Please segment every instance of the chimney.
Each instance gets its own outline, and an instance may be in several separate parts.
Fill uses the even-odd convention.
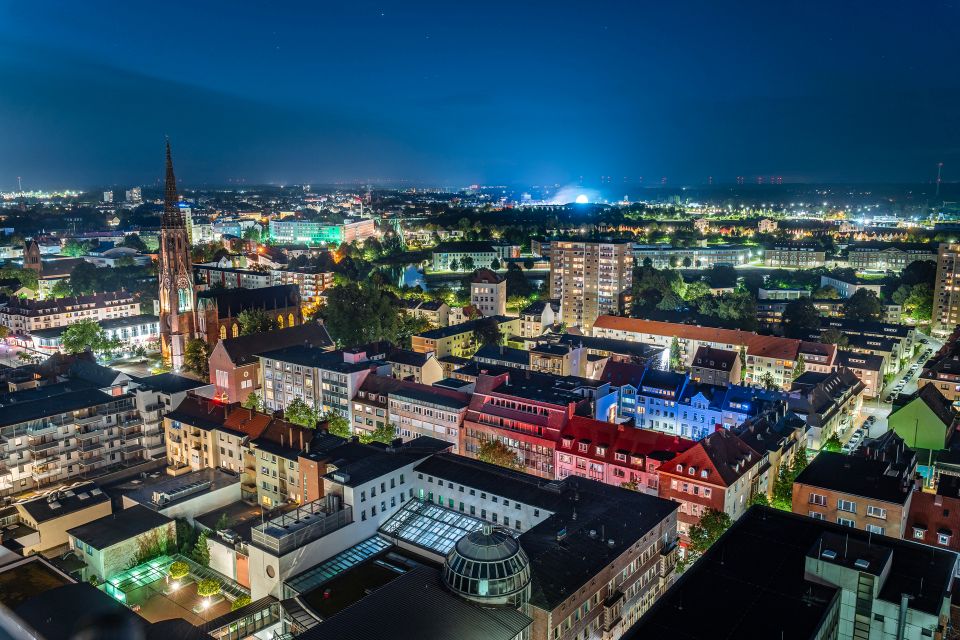
[[[299,430],[300,448],[301,451],[304,450],[304,446],[303,429]]]

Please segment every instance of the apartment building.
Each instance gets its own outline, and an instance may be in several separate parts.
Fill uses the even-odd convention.
[[[838,350],[835,364],[836,368],[846,368],[853,372],[864,384],[863,397],[869,399],[876,398],[882,390],[886,371],[886,359],[881,355],[867,354],[846,350]]]
[[[470,281],[470,303],[484,316],[504,316],[506,312],[506,301],[507,297],[506,280],[490,269],[484,268],[476,271]]]
[[[952,403],[957,403],[960,398],[960,325],[953,331],[939,351],[924,364],[920,375],[917,381],[918,389],[928,385],[934,385],[940,393]]]
[[[600,316],[593,328],[593,336],[638,342],[669,350],[675,338],[679,347],[683,363],[688,367],[692,364],[698,350],[702,345],[729,351],[744,352],[746,357],[744,383],[758,386],[770,381],[775,387],[788,388],[792,380],[799,358],[803,357],[805,371],[827,372],[831,370],[836,356],[836,346],[817,342],[762,335],[751,332],[612,316]]]
[[[393,349],[384,360],[391,365],[391,375],[395,378],[402,380],[407,380],[427,385],[431,385],[443,378],[443,367],[433,353],[424,353],[403,349]]]
[[[826,253],[817,243],[790,242],[776,244],[764,251],[764,265],[769,267],[786,268],[810,268],[821,267],[825,265]]]
[[[682,546],[688,545],[690,528],[699,523],[701,517],[710,509],[725,512],[732,520],[736,520],[748,510],[752,496],[758,492],[766,493],[768,467],[760,464],[761,456],[734,434],[726,430],[720,430],[711,434],[692,447],[680,453],[656,470],[659,480],[659,497],[679,502],[678,517],[678,531]]]
[[[117,340],[125,351],[130,352],[137,347],[156,348],[160,341],[159,317],[154,315],[134,315],[130,316],[98,321],[100,326],[108,340]],[[55,328],[34,330],[29,334],[32,340],[33,348],[43,353],[52,353],[62,349],[62,335],[68,329],[69,324]]]
[[[224,264],[216,262],[210,263],[193,264],[193,268],[197,279],[204,289],[219,287],[226,288],[242,288],[251,289],[264,288],[273,285],[270,272],[262,270],[243,269],[232,267],[230,263]]]
[[[245,401],[251,393],[258,393],[262,398],[259,352],[298,345],[305,345],[322,350],[332,350],[334,345],[325,327],[321,324],[311,321],[301,325],[224,339],[217,342],[208,359],[208,366],[210,382],[215,385],[216,396],[220,401],[228,403]]]
[[[411,350],[421,353],[433,352],[440,359],[450,356],[468,358],[474,355],[480,345],[474,335],[474,330],[480,323],[489,320],[484,318],[442,327],[413,335],[411,339]],[[502,335],[507,336],[516,333],[519,327],[519,319],[505,316],[491,316],[497,322]]]
[[[555,453],[556,478],[562,479],[572,475],[588,478],[614,486],[622,486],[651,495],[659,495],[659,480],[656,471],[662,464],[666,464],[678,454],[694,446],[694,441],[671,436],[660,432],[596,420],[575,414],[561,430],[560,440]]]
[[[881,535],[903,538],[914,490],[914,478],[917,462],[916,456],[895,433],[887,432],[883,437],[867,442],[851,455],[839,453],[823,452],[816,456],[794,481],[793,487],[792,510],[796,513]]]
[[[627,242],[587,242],[559,241],[552,242],[550,260],[550,298],[558,300],[560,305],[558,320],[570,327],[582,327],[588,333],[597,317],[605,314],[613,314],[622,312],[622,295],[630,290],[632,279],[632,262],[631,245]]]
[[[960,276],[960,244],[954,243],[940,243],[937,259],[937,273],[934,288],[934,299],[931,329],[933,335],[939,337],[949,336],[960,323]]]
[[[465,456],[476,457],[485,441],[499,441],[514,452],[521,467],[526,472],[550,479],[555,477],[554,461],[556,448],[562,429],[579,408],[583,410],[589,408],[589,400],[574,393],[544,386],[539,380],[529,379],[517,372],[492,376],[479,374],[461,433],[462,438],[460,450]]]
[[[739,384],[741,380],[741,360],[738,352],[730,350],[712,348],[708,344],[699,347],[695,353],[690,366],[690,376],[693,381],[711,385]]]
[[[360,348],[329,352],[316,347],[297,345],[269,351],[256,355],[260,361],[260,385],[263,390],[263,403],[268,410],[284,410],[296,398],[324,413],[333,411],[350,420],[350,402],[365,378],[370,374],[390,376],[391,366],[383,359],[392,348],[389,343],[374,343]]]
[[[114,291],[81,296],[39,300],[33,300],[25,298],[13,298],[0,308],[0,325],[8,327],[12,333],[22,336],[40,330],[65,327],[83,320],[101,321],[140,315],[140,304],[131,293],[124,291]]]
[[[525,338],[537,338],[543,335],[547,329],[555,324],[557,315],[559,311],[559,304],[552,301],[540,300],[529,305],[521,310],[518,336]]]
[[[848,249],[848,257],[849,267],[859,271],[901,271],[908,265],[916,261],[938,261],[938,245],[934,243],[900,243],[864,242],[850,245]]]
[[[428,436],[449,443],[452,451],[457,454],[460,450],[460,433],[471,398],[470,394],[444,388],[408,382],[388,392],[387,404],[389,420],[395,427],[397,436],[406,441],[422,436]]]
[[[76,367],[67,381],[11,393],[0,396],[0,495],[9,495],[83,477],[89,479],[108,467],[144,460],[144,423],[137,409],[135,394],[131,392],[128,377],[121,374],[102,376],[102,372],[89,369],[106,369],[85,361],[83,365]]]
[[[326,290],[334,285],[334,272],[305,269],[273,269],[269,272],[271,285],[295,285],[298,289],[303,302],[310,304],[317,304]]]
[[[506,259],[519,257],[519,247],[507,244],[497,244],[481,241],[462,241],[458,242],[441,242],[432,249],[432,270],[437,271],[468,271],[481,268],[489,268],[495,259],[502,261]]]
[[[808,449],[819,449],[834,435],[839,436],[849,429],[862,407],[865,385],[851,370],[841,367],[829,373],[807,372],[797,378],[793,383],[786,400],[791,411],[805,419],[808,428],[806,445]]]

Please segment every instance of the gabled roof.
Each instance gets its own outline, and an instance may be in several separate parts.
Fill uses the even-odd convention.
[[[475,271],[471,279],[471,283],[486,284],[498,284],[504,281],[505,279],[490,269],[486,268],[482,268]]]
[[[601,374],[600,379],[614,386],[618,387],[629,384],[635,387],[639,386],[641,380],[646,369],[646,365],[643,365],[620,361],[610,360],[606,364]]]
[[[710,434],[691,448],[679,454],[667,465],[661,466],[660,471],[681,477],[695,477],[699,481],[705,481],[712,484],[727,487],[733,484],[759,462],[761,456],[736,436],[724,428]],[[682,471],[676,471],[677,466],[682,467]],[[708,472],[704,478],[703,471]]]
[[[74,528],[67,530],[68,534],[101,551],[154,529],[174,522],[174,520],[158,512],[139,505],[135,505]]]
[[[922,387],[914,398],[905,405],[897,409],[895,409],[891,416],[903,409],[907,406],[916,402],[921,402],[927,406],[936,417],[944,426],[949,428],[953,423],[957,416],[953,409],[951,404],[933,384],[927,384]]]
[[[244,310],[255,309],[261,309],[272,310],[298,306],[300,301],[299,288],[294,284],[286,284],[254,289],[236,288],[213,291],[205,291],[198,294],[198,301],[209,301],[216,304],[218,318],[235,317]]]
[[[576,415],[562,428],[557,451],[568,451],[576,455],[604,462],[615,462],[617,453],[638,457],[653,457],[659,460],[666,460],[694,446],[697,442],[657,431],[602,421]],[[581,451],[580,444],[587,444],[587,452]],[[629,459],[619,464],[631,464]]]
[[[430,359],[435,357],[433,353],[421,353],[410,350],[397,348],[390,352],[385,359],[385,361],[393,364],[397,364],[414,367],[423,367]]]
[[[737,351],[714,348],[707,345],[700,345],[697,350],[692,361],[692,366],[702,368],[724,371],[730,372],[740,355]]]
[[[304,324],[284,329],[279,329],[221,340],[215,348],[222,348],[232,363],[238,366],[256,361],[256,354],[269,350],[273,350],[303,344],[322,349],[332,348],[334,344],[324,325],[317,322],[308,322]]]

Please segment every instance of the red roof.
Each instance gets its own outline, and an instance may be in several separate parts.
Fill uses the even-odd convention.
[[[567,451],[598,461],[611,462],[615,461],[614,454],[618,452],[632,456],[645,458],[654,454],[676,454],[687,450],[696,445],[694,441],[656,431],[602,421],[575,415],[561,431],[561,440],[557,451]],[[588,452],[584,453],[579,448],[580,443],[588,443]],[[659,455],[657,459],[669,459],[670,455]]]
[[[914,528],[920,528],[926,532],[923,541],[927,544],[946,547],[955,550],[960,550],[960,498],[929,493],[914,490],[903,536],[907,539],[914,539]],[[943,533],[950,536],[948,545],[938,545],[938,533]]]
[[[658,473],[663,473],[679,477],[689,477],[715,485],[727,487],[733,484],[760,460],[760,456],[738,437],[724,428],[708,436],[658,469]],[[677,471],[679,465],[683,470]]]
[[[810,348],[810,343],[801,344],[801,340],[770,336],[766,336],[747,331],[699,326],[616,316],[600,315],[594,324],[594,329],[606,329],[663,336],[670,336],[688,340],[734,345],[745,345],[749,355],[782,359],[791,361],[796,360],[801,347]],[[835,345],[828,345],[824,350],[829,358],[835,351]]]

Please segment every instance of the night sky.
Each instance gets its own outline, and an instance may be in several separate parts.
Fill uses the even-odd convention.
[[[930,181],[942,160],[945,181],[960,178],[960,3],[937,1],[778,1],[464,2],[211,2],[0,1],[0,189],[10,189],[22,175],[25,188],[153,183],[162,173],[163,135],[171,136],[178,175],[185,184],[326,182],[378,180],[447,186],[489,184],[600,183],[600,176],[610,176],[613,193],[623,184],[656,183],[666,175],[670,184],[733,181],[737,176],[780,175],[787,181]]]

